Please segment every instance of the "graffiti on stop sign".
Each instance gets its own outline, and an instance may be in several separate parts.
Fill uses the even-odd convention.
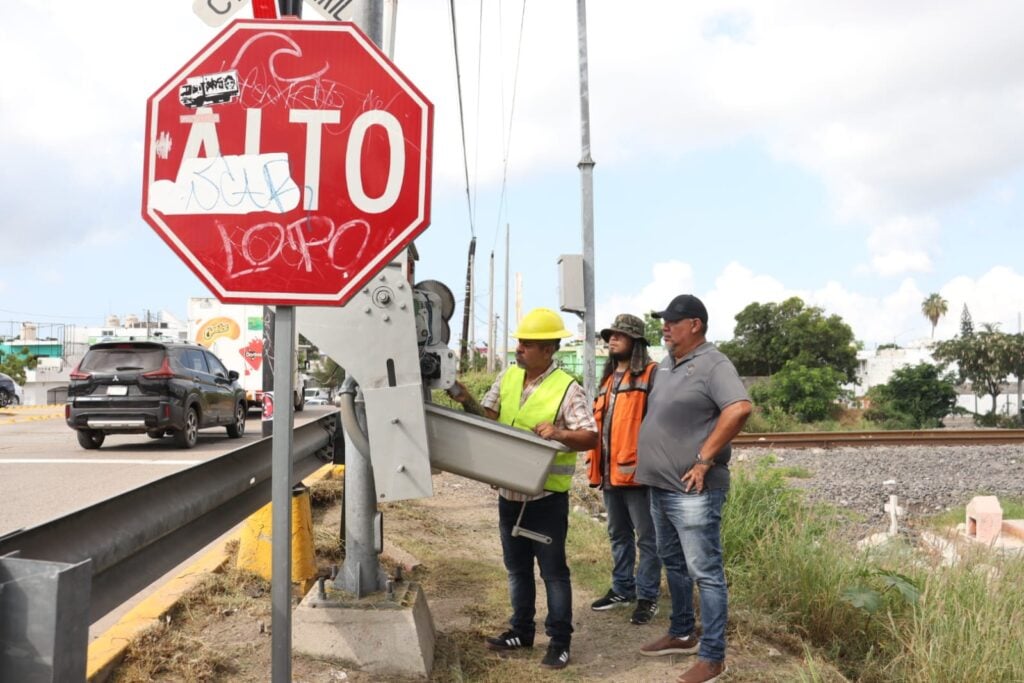
[[[432,106],[356,28],[347,26],[250,22],[234,23],[150,99],[144,213],[149,222],[223,301],[256,301],[258,292],[273,291],[262,303],[302,303],[342,302],[429,224],[429,189]]]
[[[336,227],[331,219],[321,216],[300,219],[287,225],[271,221],[249,226],[236,226],[231,233],[222,225],[218,225],[226,262],[226,276],[233,278],[266,271],[278,264],[283,264],[288,268],[310,272],[316,263],[341,271],[346,271],[363,256],[369,239],[369,226],[365,220],[355,219]]]

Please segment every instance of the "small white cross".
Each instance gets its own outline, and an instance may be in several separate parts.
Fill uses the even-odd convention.
[[[889,502],[883,505],[883,510],[889,514],[890,520],[889,534],[895,536],[898,530],[897,521],[897,516],[904,514],[904,509],[898,505],[897,496],[895,495],[889,495]]]

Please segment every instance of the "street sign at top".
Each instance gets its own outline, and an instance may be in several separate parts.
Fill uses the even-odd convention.
[[[352,23],[238,20],[227,27],[157,91],[147,102],[142,216],[222,302],[291,305],[334,305],[343,304],[429,225],[433,105]]]

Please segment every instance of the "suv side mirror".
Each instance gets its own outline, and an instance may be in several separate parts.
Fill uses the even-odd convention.
[[[236,381],[238,380],[240,375],[239,374],[236,370],[229,370],[228,373],[228,380],[231,381]]]

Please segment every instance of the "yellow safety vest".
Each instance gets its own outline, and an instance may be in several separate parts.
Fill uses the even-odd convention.
[[[500,388],[500,400],[498,422],[531,432],[535,426],[542,422],[554,423],[569,386],[575,381],[571,375],[557,368],[542,381],[531,393],[527,400],[520,405],[525,378],[525,370],[517,366],[510,366],[504,375]],[[563,451],[556,454],[544,486],[545,490],[556,492],[569,491],[576,460],[576,453],[572,451]]]

